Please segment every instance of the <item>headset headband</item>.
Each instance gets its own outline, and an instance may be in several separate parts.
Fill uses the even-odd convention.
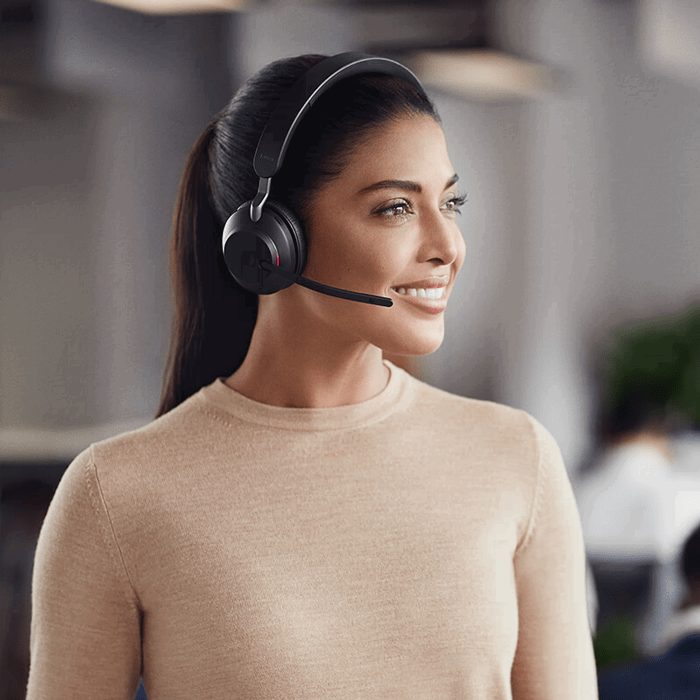
[[[423,93],[424,88],[415,74],[403,65],[389,58],[374,56],[359,52],[344,52],[322,60],[308,70],[283,94],[271,115],[260,137],[253,160],[253,164],[256,175],[260,178],[258,190],[250,206],[250,219],[256,223],[262,215],[262,207],[270,192],[271,179],[280,169],[289,143],[298,124],[303,116],[323,92],[342,78],[361,73],[381,73],[401,77],[410,81]]]

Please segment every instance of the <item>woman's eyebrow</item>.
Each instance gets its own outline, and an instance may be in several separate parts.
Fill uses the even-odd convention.
[[[412,181],[390,179],[377,182],[360,189],[357,194],[363,194],[368,192],[386,188],[401,189],[419,193],[423,192],[420,184]],[[444,189],[446,189],[459,180],[459,176],[456,172],[448,180]]]

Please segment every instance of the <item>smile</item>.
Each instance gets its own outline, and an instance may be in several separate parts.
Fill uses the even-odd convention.
[[[424,293],[419,293],[428,291],[424,289],[407,290],[404,288],[398,288],[390,287],[390,293],[418,310],[432,314],[440,314],[446,309],[447,301],[444,296],[445,292],[445,287],[432,289],[429,292],[439,292],[437,299],[434,295],[429,296]]]
[[[431,299],[440,299],[444,298],[446,286],[430,288],[411,288],[397,287],[399,288],[392,287],[391,289],[401,295]]]

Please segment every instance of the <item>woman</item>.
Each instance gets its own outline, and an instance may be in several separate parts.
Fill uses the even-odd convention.
[[[458,225],[459,193],[438,115],[428,97],[400,77],[364,74],[341,80],[318,99],[296,130],[271,193],[302,220],[310,252],[303,276],[343,288],[391,297],[391,308],[337,299],[297,285],[260,297],[239,287],[228,272],[221,251],[221,232],[228,215],[257,191],[252,161],[259,136],[279,95],[324,55],[305,55],[274,61],[249,80],[205,130],[190,153],[176,207],[172,264],[177,310],[162,399],[156,419],[145,426],[89,445],[67,468],[44,521],[35,557],[29,698],[131,698],[141,674],[150,700],[186,698],[435,698],[591,700],[597,697],[594,659],[586,612],[584,550],[573,494],[557,444],[547,429],[525,411],[498,403],[455,395],[423,383],[382,355],[426,356],[440,347],[444,333],[442,305],[406,290],[439,283],[449,297],[466,252]]]

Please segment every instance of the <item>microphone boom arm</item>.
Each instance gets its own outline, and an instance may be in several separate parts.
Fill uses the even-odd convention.
[[[300,285],[315,291],[329,295],[350,300],[382,306],[389,307],[393,306],[393,301],[391,298],[372,294],[352,291],[330,286],[304,277],[300,275],[295,275],[279,268],[268,261],[260,260],[258,263],[259,268],[279,275]]]

